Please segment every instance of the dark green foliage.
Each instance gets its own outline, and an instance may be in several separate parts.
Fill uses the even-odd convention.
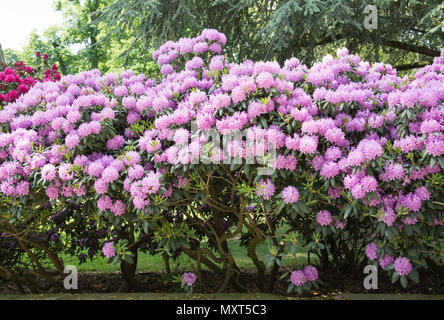
[[[307,0],[263,1],[241,0],[213,0],[207,1],[185,0],[116,0],[102,11],[101,19],[112,29],[112,34],[135,35],[134,43],[142,42],[146,48],[155,46],[167,40],[175,40],[198,33],[204,28],[216,28],[232,40],[227,50],[233,58],[240,61],[246,58],[267,60],[275,59],[281,62],[295,55],[305,63],[309,63],[329,52],[335,47],[345,46],[371,61],[383,60],[399,66],[401,70],[410,69],[430,62],[433,56],[438,56],[444,40],[443,5],[440,1],[393,1],[387,0],[369,1]],[[364,28],[364,21],[368,15],[363,12],[366,5],[375,5],[378,13],[378,22],[376,30],[368,30]]]

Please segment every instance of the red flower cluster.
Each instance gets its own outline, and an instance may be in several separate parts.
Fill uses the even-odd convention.
[[[56,64],[49,66],[48,55],[46,54],[42,57],[40,52],[36,52],[35,55],[38,60],[36,68],[25,65],[21,60],[10,66],[6,67],[3,71],[0,71],[0,107],[16,100],[20,95],[26,93],[37,82],[56,81],[60,80],[61,76],[58,71],[58,68]],[[39,70],[45,70],[43,73]]]
[[[45,78],[44,76],[44,81],[56,81],[60,80],[61,77],[58,71],[58,68],[56,64],[54,64],[49,68],[47,68],[44,72]],[[45,58],[46,54],[43,58]]]

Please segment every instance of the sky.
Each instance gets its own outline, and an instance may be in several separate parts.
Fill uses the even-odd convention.
[[[57,12],[52,8],[53,0],[0,0],[0,42],[3,49],[8,48],[18,50],[20,51],[27,43],[29,38],[30,33],[34,30],[40,34],[51,25],[57,24],[61,24],[63,20],[61,12]]]

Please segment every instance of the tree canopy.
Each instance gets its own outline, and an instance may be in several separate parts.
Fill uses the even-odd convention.
[[[217,29],[226,34],[232,41],[228,50],[238,61],[246,58],[257,59],[275,59],[280,62],[292,56],[298,57],[302,62],[309,63],[331,51],[331,47],[346,46],[364,56],[371,61],[376,61],[382,58],[389,63],[394,63],[407,69],[418,64],[430,63],[434,56],[439,56],[439,50],[444,40],[443,4],[439,1],[399,1],[381,0],[377,1],[299,0],[254,1],[250,0],[212,0],[208,1],[180,0],[159,1],[149,0],[118,0],[103,8],[101,18],[114,33],[135,35],[134,41],[143,41],[146,48],[170,39],[178,39],[200,31],[204,27]],[[374,5],[377,10],[377,27],[371,31],[364,28],[364,20],[368,15],[364,9],[369,5]]]
[[[440,53],[444,38],[444,5],[439,0],[425,1],[381,0],[372,1],[328,0],[205,0],[56,0],[53,7],[64,14],[65,21],[63,25],[49,27],[43,35],[31,34],[29,43],[19,55],[22,60],[29,61],[35,51],[45,51],[58,63],[63,74],[72,73],[93,68],[108,71],[131,67],[134,71],[145,72],[158,70],[151,56],[154,49],[167,40],[176,40],[196,34],[206,27],[219,30],[231,39],[225,51],[233,61],[254,60],[275,60],[281,63],[291,57],[297,57],[302,63],[310,64],[325,55],[335,52],[336,48],[344,46],[371,62],[382,61],[394,65],[398,71],[409,70],[429,64]],[[373,28],[366,28],[365,23],[369,18],[373,19]],[[370,17],[374,9],[377,17]]]

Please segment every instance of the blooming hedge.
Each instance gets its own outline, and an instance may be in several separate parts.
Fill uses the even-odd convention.
[[[103,244],[103,254],[115,262],[121,262],[123,276],[130,290],[136,286],[134,275],[138,251],[148,245],[165,256],[182,252],[196,260],[196,273],[199,278],[202,264],[224,277],[221,292],[230,283],[242,289],[241,272],[228,246],[229,240],[239,236],[258,272],[258,289],[271,290],[280,267],[287,270],[289,292],[309,290],[318,284],[318,269],[311,265],[298,269],[283,264],[282,256],[295,254],[300,246],[319,257],[320,266],[366,263],[364,254],[407,287],[407,279],[418,281],[418,269],[443,264],[444,182],[444,52],[431,65],[419,70],[413,78],[399,76],[391,66],[383,63],[370,64],[342,48],[309,68],[292,57],[282,67],[276,62],[230,62],[222,53],[227,38],[216,30],[207,29],[195,38],[167,42],[152,54],[164,75],[156,81],[128,70],[102,75],[98,69],[62,77],[59,82],[37,83],[26,93],[0,111],[0,189],[3,198],[11,204],[4,212],[18,220],[27,215],[26,204],[40,209],[49,201],[54,206],[80,205],[85,213],[113,238]],[[266,257],[258,257],[255,248],[265,241],[270,249]],[[265,270],[271,267],[271,280],[265,284]]]

